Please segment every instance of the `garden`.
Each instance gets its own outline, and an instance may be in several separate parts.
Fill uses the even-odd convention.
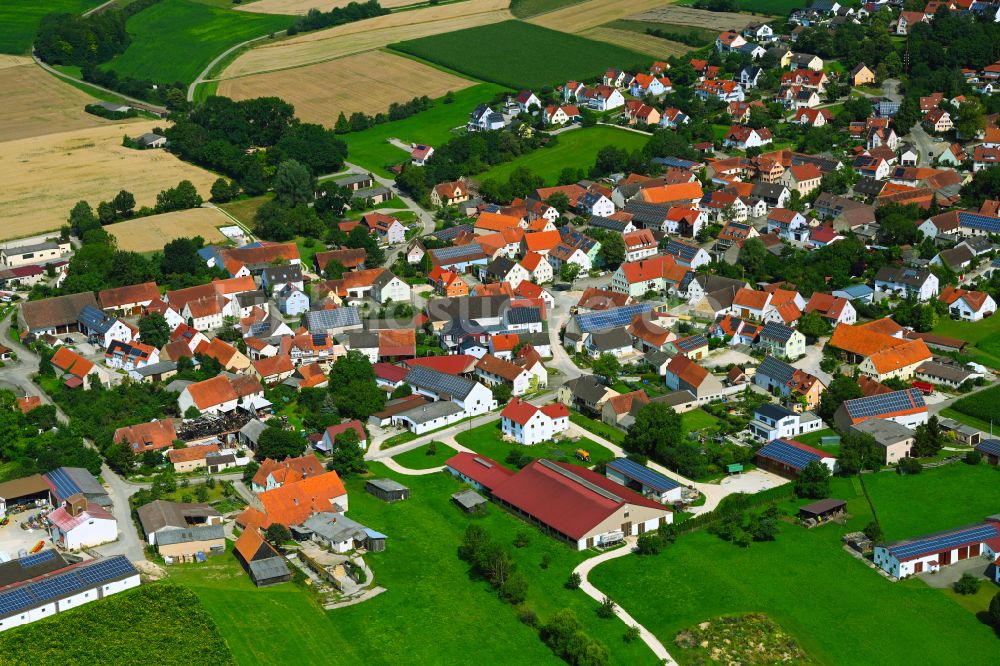
[[[600,42],[518,21],[507,21],[391,44],[390,48],[412,55],[482,81],[488,81],[512,88],[539,88],[558,85],[570,80],[586,81],[598,78],[611,66],[626,69],[641,69],[651,61],[651,57],[608,43]]]
[[[503,440],[499,421],[494,421],[456,435],[455,439],[460,444],[480,454],[493,459],[513,469],[521,468],[536,458],[545,458],[556,461],[586,466],[602,465],[616,458],[613,453],[593,440],[582,437],[577,440],[567,439],[556,441],[549,441],[527,446]],[[577,449],[582,449],[590,453],[590,461],[584,461],[575,456]]]

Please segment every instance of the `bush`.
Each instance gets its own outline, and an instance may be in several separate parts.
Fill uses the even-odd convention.
[[[564,585],[565,589],[575,590],[579,588],[581,584],[582,580],[581,576],[577,573],[573,571]]]
[[[623,640],[627,643],[631,643],[640,638],[640,628],[637,626],[630,626],[626,631],[623,636]]]
[[[966,453],[964,460],[965,463],[971,465],[979,465],[982,459],[982,455],[976,451],[971,451]]]
[[[651,533],[642,535],[638,539],[636,552],[640,555],[657,555],[662,549],[664,544],[658,534]]]
[[[982,581],[981,579],[967,572],[963,574],[961,578],[953,584],[953,588],[956,593],[963,595],[972,595],[977,593],[981,587]]]
[[[538,623],[538,616],[532,609],[523,609],[518,614],[518,619],[524,624],[531,627],[537,627]]]
[[[513,542],[513,545],[518,548],[523,548],[529,545],[531,540],[530,535],[527,531],[522,530],[517,533],[515,538]]]
[[[919,461],[913,458],[903,458],[899,463],[897,467],[897,472],[902,475],[913,475],[921,473],[923,466]]]
[[[607,619],[615,616],[615,611],[616,605],[614,601],[608,597],[606,595],[596,611],[599,617]]]
[[[540,565],[542,569],[546,569],[550,566],[551,562],[551,557],[548,553],[544,553],[542,557]]]
[[[431,442],[427,447],[425,451],[425,455],[432,456],[436,455],[437,451],[437,447],[436,442]]]

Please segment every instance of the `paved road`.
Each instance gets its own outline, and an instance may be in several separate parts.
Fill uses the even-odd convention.
[[[218,56],[209,63],[189,86],[187,92],[187,102],[194,102],[194,94],[197,86],[207,81],[207,77],[210,71],[223,59],[233,52],[250,44],[260,41],[272,38],[272,35],[268,34],[242,42],[231,47]],[[272,34],[274,38],[280,37],[285,35],[287,31],[282,30]]]
[[[937,156],[939,156],[949,144],[946,142],[935,142],[932,136],[927,133],[921,124],[916,124],[911,130],[909,134],[909,138],[919,152],[919,164],[929,166]]]

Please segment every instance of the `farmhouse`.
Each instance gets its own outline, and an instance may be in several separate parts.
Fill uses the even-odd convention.
[[[26,302],[21,304],[18,316],[19,330],[32,337],[38,337],[44,334],[61,334],[80,331],[79,314],[87,306],[97,308],[97,302],[92,291]]]
[[[843,432],[849,428],[870,419],[886,419],[913,428],[928,421],[928,411],[922,395],[919,390],[913,388],[857,398],[844,401],[833,417],[838,428]]]
[[[569,413],[567,408],[564,404],[556,403],[542,407],[537,407],[515,396],[501,413],[501,426],[503,433],[523,445],[531,445],[553,439],[557,433],[565,431],[569,424]]]
[[[648,499],[593,471],[569,464],[540,459],[534,461],[517,473],[495,471],[503,468],[496,462],[480,456],[458,454],[446,463],[455,475],[468,477],[477,487],[488,489],[498,503],[535,524],[554,537],[567,542],[579,550],[596,547],[606,547],[619,543],[627,536],[655,531],[659,526],[673,522],[672,512],[653,500]]]
[[[60,346],[51,359],[51,364],[58,372],[61,378],[65,378],[64,383],[68,388],[76,388],[81,387],[85,390],[90,388],[97,384],[107,386],[110,380],[108,372],[82,356],[66,347]]]
[[[797,477],[810,462],[818,462],[828,467],[831,473],[835,472],[837,468],[837,462],[836,458],[821,450],[806,445],[792,439],[780,438],[773,440],[758,450],[755,456],[756,464],[760,467],[784,476]]]
[[[885,448],[884,464],[895,464],[904,458],[909,456],[915,439],[913,430],[897,422],[880,418],[872,418],[851,426],[851,430],[871,435],[879,446]]]
[[[292,574],[283,557],[267,542],[256,528],[249,528],[242,533],[234,546],[234,553],[256,586],[261,587],[285,582],[291,579]]]
[[[662,503],[681,501],[683,489],[680,483],[628,458],[617,458],[606,464],[605,474],[607,478],[646,497],[651,497]]]
[[[103,290],[98,293],[98,300],[101,309],[107,312],[124,316],[134,316],[139,314],[154,301],[160,299],[159,289],[154,281],[145,283]]]
[[[161,536],[169,532],[182,531],[193,527],[208,526],[222,526],[223,522],[222,514],[207,504],[171,502],[163,500],[156,500],[135,510],[145,538],[149,545],[157,545]]]
[[[87,501],[82,493],[68,497],[61,506],[47,514],[47,519],[51,525],[50,534],[52,541],[64,550],[75,551],[111,542],[118,538],[118,526],[114,516],[101,506]]]
[[[182,390],[178,400],[179,409],[182,414],[192,407],[203,413],[215,414],[232,412],[239,407],[252,413],[270,406],[269,402],[265,399],[263,387],[255,376],[222,374],[213,378],[188,385]]]
[[[970,291],[948,285],[937,298],[948,305],[949,314],[954,318],[970,321],[978,321],[995,313],[996,309],[996,304],[992,296],[984,292],[978,291]]]
[[[775,404],[763,404],[754,411],[753,418],[748,427],[752,435],[760,441],[768,442],[781,438],[792,438],[799,435],[820,430],[823,426],[822,420],[815,414],[811,412],[797,413]]]
[[[1000,557],[1000,516],[990,516],[984,522],[927,535],[907,540],[878,544],[874,548],[874,564],[895,578],[903,578],[924,572],[937,572],[943,567],[969,558],[980,557],[995,563]]]

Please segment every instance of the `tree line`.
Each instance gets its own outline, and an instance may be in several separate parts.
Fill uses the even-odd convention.
[[[345,24],[391,13],[391,10],[382,7],[377,0],[370,0],[364,3],[352,2],[342,7],[336,7],[327,12],[314,8],[309,10],[305,15],[297,18],[287,30],[287,34],[291,36],[301,32],[313,31]]]
[[[407,102],[401,103],[393,102],[386,113],[379,112],[373,116],[362,112],[353,112],[349,119],[342,110],[335,123],[334,130],[337,134],[342,134],[361,131],[377,125],[392,121],[401,120],[433,107],[434,103],[427,95],[416,97]],[[445,103],[451,103],[451,92],[445,96]]]

